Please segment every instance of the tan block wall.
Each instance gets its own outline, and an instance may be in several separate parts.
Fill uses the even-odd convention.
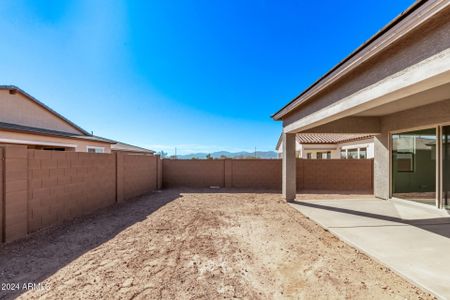
[[[225,160],[173,160],[166,159],[162,160],[163,180],[162,184],[164,188],[177,187],[200,187],[219,186],[223,187],[225,185],[224,180]]]
[[[0,156],[5,158],[0,165],[0,174],[4,174],[4,186],[0,184],[1,206],[5,210],[0,212],[3,217],[0,221],[2,232],[1,240],[6,242],[24,237],[27,233],[80,216],[111,205],[119,201],[129,199],[157,189],[159,172],[158,168],[159,156],[139,155],[126,153],[104,154],[35,150],[28,149],[24,146],[8,145],[0,148]]]
[[[4,149],[0,147],[0,242],[2,242],[4,241],[3,220],[3,197],[4,191],[3,184],[3,180],[4,160]]]
[[[4,211],[3,228],[4,232],[3,237],[3,241],[9,241],[23,237],[27,232],[27,212],[28,180],[27,176],[28,158],[27,148],[23,146],[6,146],[4,149],[4,194],[3,203]]]
[[[151,155],[139,154],[131,154],[123,154],[123,189],[124,187],[123,195],[124,199],[130,199],[148,193],[157,189],[158,181],[158,163],[159,157]]]
[[[297,160],[297,191],[308,190],[321,190],[355,192],[373,193],[373,160],[346,160],[337,159],[333,160]]]
[[[235,159],[231,160],[167,160],[163,161],[163,187],[167,188],[176,187],[206,187],[215,186],[235,188],[247,188],[281,190],[281,160],[276,159],[272,160]],[[306,190],[340,191],[373,193],[373,160],[309,160],[297,159],[297,191]]]
[[[79,153],[36,150],[28,150],[29,198],[28,214],[29,232],[85,214],[89,213],[101,208],[114,204],[116,200],[116,175],[115,156],[110,154]]]
[[[280,190],[282,178],[281,173],[281,160],[265,160],[251,159],[247,160],[243,159],[237,160],[228,160],[231,164],[231,187],[238,188],[258,188],[276,190]]]

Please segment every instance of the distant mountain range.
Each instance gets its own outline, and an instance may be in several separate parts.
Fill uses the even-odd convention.
[[[216,159],[223,158],[255,158],[255,152],[248,152],[244,151],[238,152],[218,151],[220,152],[206,153],[195,153],[184,155],[177,155],[177,159],[206,159],[209,153],[212,158]],[[274,151],[256,151],[256,158],[267,159],[272,159],[277,158],[277,153]]]

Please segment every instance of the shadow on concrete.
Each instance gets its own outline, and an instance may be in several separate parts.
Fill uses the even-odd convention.
[[[170,190],[162,193],[156,192],[112,206],[62,224],[46,228],[31,234],[22,240],[0,245],[0,284],[7,283],[19,284],[20,290],[12,291],[0,290],[0,299],[14,299],[27,290],[20,289],[25,282],[38,284],[62,268],[87,252],[112,239],[121,232],[134,224],[144,220],[150,215],[165,205],[181,197],[177,190]]]
[[[347,214],[364,217],[387,221],[398,223],[404,225],[408,225],[416,227],[421,229],[427,231],[440,235],[447,238],[450,238],[450,217],[444,217],[421,219],[404,219],[396,217],[355,210],[344,208],[335,207],[326,205],[306,202],[297,201],[293,201],[292,204],[304,206]],[[395,225],[381,225],[380,227],[397,226]]]

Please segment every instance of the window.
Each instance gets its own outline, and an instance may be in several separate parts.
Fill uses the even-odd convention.
[[[317,158],[316,156],[317,159],[322,159],[323,157],[323,152],[317,152],[316,154]]]
[[[310,152],[308,153],[307,154],[307,159],[312,159],[312,153]]]
[[[360,148],[359,151],[359,158],[362,159],[366,159],[367,157],[367,148]]]
[[[105,151],[104,152],[104,147],[103,147],[87,146],[87,152],[92,153],[104,153]]]
[[[347,158],[350,159],[358,159],[358,149],[356,148],[351,148],[353,149],[348,149],[347,152]]]
[[[414,153],[410,152],[397,152],[397,157],[396,155],[397,161],[397,172],[414,172]]]
[[[327,151],[329,152],[326,152],[326,159],[331,159],[331,151]]]
[[[345,149],[341,149],[340,154],[340,158],[343,159],[347,159],[347,154]]]

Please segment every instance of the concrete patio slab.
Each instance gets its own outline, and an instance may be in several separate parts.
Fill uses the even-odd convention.
[[[446,212],[401,201],[387,201],[374,198],[361,198],[363,199],[317,200],[304,200],[291,203],[293,207],[331,232],[341,239],[367,254],[399,274],[416,285],[432,293],[442,299],[450,299],[450,217]]]

